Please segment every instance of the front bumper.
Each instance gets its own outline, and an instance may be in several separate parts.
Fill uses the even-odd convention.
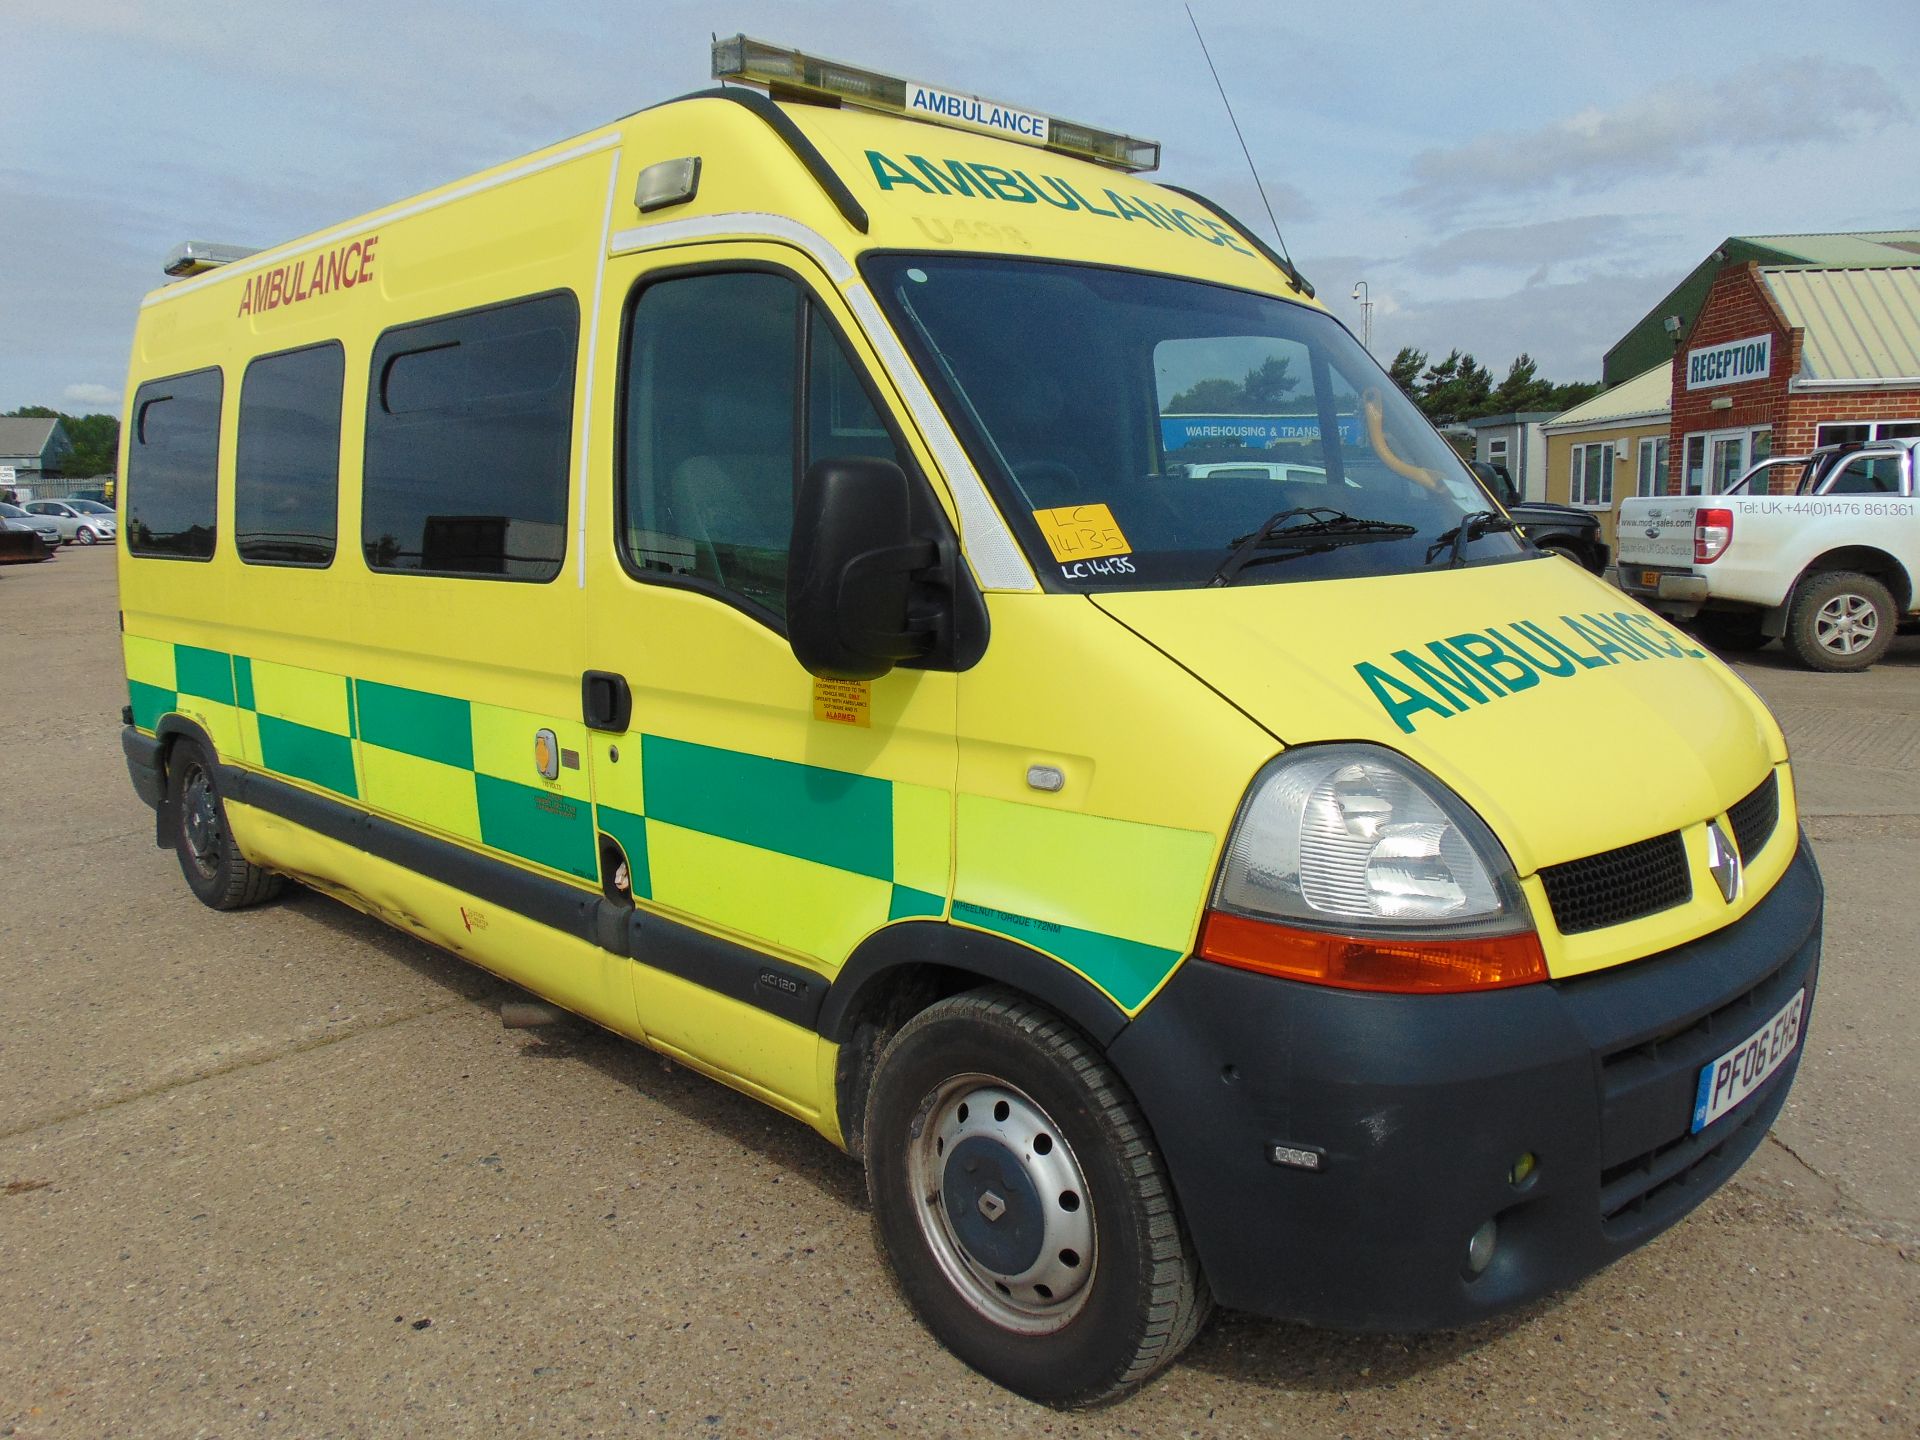
[[[1806,841],[1772,893],[1735,925],[1659,956],[1563,982],[1459,996],[1402,996],[1310,987],[1192,959],[1113,1045],[1110,1054],[1144,1109],[1169,1164],[1187,1222],[1217,1299],[1229,1307],[1348,1330],[1405,1331],[1463,1326],[1573,1283],[1650,1239],[1711,1195],[1759,1145],[1783,1104],[1805,1044],[1744,1103],[1696,1135],[1689,1132],[1698,1071],[1759,1027],[1804,985],[1810,1012],[1820,950],[1823,889]],[[1469,1237],[1491,1217],[1500,1236],[1492,1265],[1472,1279],[1464,1269]],[[1319,1172],[1272,1164],[1274,1145],[1323,1151]],[[1538,1157],[1534,1174],[1516,1187],[1508,1175],[1523,1153]]]

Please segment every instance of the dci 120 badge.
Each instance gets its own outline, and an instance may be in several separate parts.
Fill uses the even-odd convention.
[[[1132,548],[1107,505],[1099,503],[1034,510],[1034,519],[1054,558],[1060,563],[1063,579],[1078,580],[1137,573],[1130,556]]]

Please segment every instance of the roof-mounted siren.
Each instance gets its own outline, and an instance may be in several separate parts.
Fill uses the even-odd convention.
[[[199,241],[188,241],[176,246],[167,256],[163,266],[164,273],[171,278],[184,278],[200,274],[220,266],[243,260],[259,252],[252,248]]]
[[[1043,148],[1132,173],[1155,170],[1159,164],[1161,144],[1021,109],[965,92],[952,91],[826,59],[740,35],[713,42],[712,77],[765,87],[774,98],[853,106],[933,124],[974,131]]]

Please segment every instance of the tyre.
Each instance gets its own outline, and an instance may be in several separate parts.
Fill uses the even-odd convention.
[[[1762,632],[1760,615],[1756,612],[1720,611],[1705,611],[1695,618],[1693,627],[1699,637],[1715,650],[1731,652],[1755,652],[1765,647],[1772,639]]]
[[[1802,665],[1818,671],[1845,672],[1865,670],[1883,656],[1893,637],[1898,617],[1889,591],[1879,580],[1864,574],[1837,571],[1817,574],[1802,582],[1793,596],[1784,637],[1791,652]]]
[[[257,904],[275,897],[283,887],[283,878],[249,863],[234,842],[217,782],[215,768],[203,747],[194,741],[181,740],[170,753],[168,771],[168,802],[174,828],[174,842],[185,881],[199,900],[215,910],[230,910]]]
[[[81,527],[76,533],[76,541],[83,546],[90,546],[96,543],[97,537],[91,527]]]
[[[972,1369],[1024,1396],[1055,1407],[1087,1406],[1119,1398],[1166,1366],[1198,1332],[1212,1305],[1162,1161],[1134,1100],[1091,1042],[1050,1011],[1010,992],[988,988],[947,999],[919,1013],[894,1036],[878,1060],[866,1107],[864,1149],[876,1228],[906,1297],[928,1329]]]

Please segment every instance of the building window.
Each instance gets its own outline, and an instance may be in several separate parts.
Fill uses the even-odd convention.
[[[136,392],[127,481],[128,547],[134,555],[208,561],[214,553],[217,528],[217,468],[223,377],[217,368],[142,384]]]
[[[1769,457],[1771,452],[1771,428],[1763,426],[1687,435],[1685,442],[1684,494],[1721,493],[1730,488],[1752,466]]]
[[[578,305],[567,291],[388,330],[378,339],[372,356],[367,413],[362,538],[367,563],[373,570],[545,582],[559,574],[565,549]]]
[[[1613,490],[1614,444],[1608,442],[1572,446],[1572,503],[1593,508],[1607,508],[1613,504]]]
[[[235,483],[235,543],[244,562],[322,567],[331,564],[337,545],[337,506],[344,351],[336,342],[254,359],[245,372],[239,406]]]
[[[1642,438],[1638,445],[1638,464],[1636,482],[1636,495],[1643,497],[1665,495],[1667,491],[1669,460],[1669,439],[1664,437]]]
[[[621,487],[624,554],[629,570],[647,578],[678,578],[725,592],[753,612],[785,616],[787,563],[798,479],[805,466],[823,458],[866,454],[908,464],[870,399],[857,370],[821,311],[795,282],[780,274],[742,270],[658,282],[644,290],[629,315]]]
[[[1864,423],[1831,423],[1817,425],[1815,446],[1837,444],[1857,444],[1880,440],[1920,437],[1920,421],[1907,420]]]

